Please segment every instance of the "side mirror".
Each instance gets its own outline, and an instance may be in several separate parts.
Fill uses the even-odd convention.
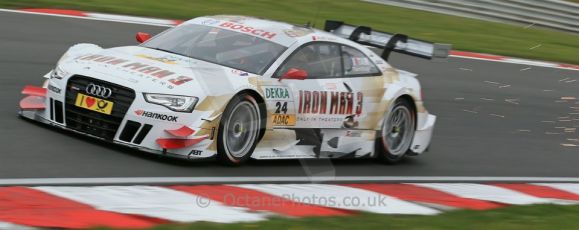
[[[278,81],[281,81],[283,79],[287,79],[302,80],[307,79],[308,75],[307,71],[306,71],[302,69],[294,68],[290,68],[289,70],[278,79]]]
[[[142,43],[146,41],[151,38],[150,34],[141,32],[138,32],[136,35],[136,40],[140,43]]]

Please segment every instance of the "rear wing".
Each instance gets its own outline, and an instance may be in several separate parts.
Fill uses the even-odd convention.
[[[324,30],[340,37],[348,39],[361,44],[381,49],[384,49],[381,55],[383,59],[388,60],[391,52],[396,52],[427,59],[438,58],[444,58],[448,57],[451,48],[451,44],[441,44],[410,38],[406,35],[402,34],[394,34],[377,31],[373,31],[370,27],[349,25],[341,21],[326,20]]]

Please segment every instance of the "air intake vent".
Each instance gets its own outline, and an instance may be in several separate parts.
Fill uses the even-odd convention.
[[[131,142],[133,138],[141,126],[141,124],[137,122],[128,120],[124,128],[119,137],[120,140],[127,142]]]
[[[55,100],[54,101],[54,121],[59,122],[57,123],[62,123],[64,122],[63,111],[63,104],[61,101]]]
[[[137,144],[141,144],[143,140],[151,129],[153,125],[145,124],[133,142],[133,143]]]

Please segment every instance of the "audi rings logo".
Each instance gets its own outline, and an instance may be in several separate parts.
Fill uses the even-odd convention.
[[[87,94],[103,98],[109,98],[112,94],[112,90],[109,88],[91,83],[89,83],[85,90]]]

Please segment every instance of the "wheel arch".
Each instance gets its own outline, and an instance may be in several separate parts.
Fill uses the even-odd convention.
[[[417,113],[418,109],[415,100],[411,95],[407,94],[402,94],[393,101],[395,101],[401,99],[405,100],[409,103],[411,104],[412,114],[414,117],[413,122],[414,120],[414,125],[415,129],[419,128],[417,126],[418,115]]]
[[[260,120],[261,125],[261,129],[260,133],[258,137],[258,142],[262,139],[265,134],[268,116],[267,115],[267,109],[265,101],[262,95],[260,94],[256,91],[252,89],[245,89],[238,92],[233,96],[236,96],[242,94],[248,94],[254,98],[258,104],[258,106],[260,114],[261,122]]]
[[[417,111],[418,113],[418,108],[416,102],[415,97],[412,96],[411,93],[403,89],[399,89],[396,94],[389,94],[392,96],[386,96],[384,97],[389,99],[384,99],[382,100],[387,100],[388,105],[387,105],[382,114],[382,119],[379,119],[376,125],[376,130],[379,130],[379,127],[381,127],[383,122],[383,117],[392,110],[392,108],[395,104],[396,101],[402,99],[407,101],[411,106],[412,111],[413,109],[412,115],[413,115],[415,119],[414,118],[415,127],[418,123],[417,122],[418,116]]]
[[[237,92],[230,97],[230,99],[225,102],[223,106],[223,114],[220,119],[218,129],[216,142],[217,146],[217,156],[225,165],[234,166],[238,166],[250,158],[255,148],[259,143],[264,135],[266,121],[262,118],[267,117],[267,115],[262,113],[266,110],[263,97],[257,92],[251,89],[244,89]],[[256,135],[250,148],[244,155],[240,156],[234,156],[229,153],[224,149],[227,144],[223,143],[224,138],[222,136],[226,131],[224,127],[224,117],[226,117],[226,114],[232,114],[233,111],[228,110],[229,107],[237,104],[236,101],[242,102],[243,100],[248,101],[255,101],[257,104],[260,120],[261,118],[259,125],[261,125],[259,132]],[[248,100],[248,96],[252,98]]]
[[[409,149],[406,152],[399,155],[396,155],[392,158],[390,153],[384,149],[383,141],[375,141],[375,150],[374,155],[380,159],[385,163],[392,164],[400,160],[403,156],[408,154],[412,147],[412,143],[415,137],[415,132],[410,139]],[[392,112],[396,104],[396,102],[401,100],[409,104],[404,106],[406,107],[409,106],[411,111],[411,116],[413,116],[414,130],[415,131],[417,130],[418,118],[417,110],[417,106],[414,98],[411,94],[404,93],[393,98],[388,108],[387,113]],[[384,122],[385,118],[383,118],[380,123],[378,127],[382,127]],[[377,133],[377,138],[382,138],[380,133],[380,129]],[[386,155],[381,154],[380,151],[386,152]],[[386,113],[384,116],[386,117]]]

